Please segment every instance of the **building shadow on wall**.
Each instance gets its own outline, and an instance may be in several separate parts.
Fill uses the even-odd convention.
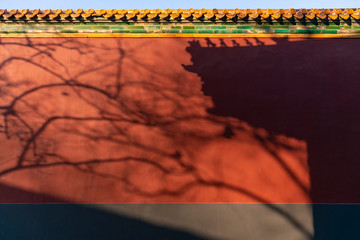
[[[208,112],[220,116],[230,116],[246,122],[257,128],[263,128],[275,135],[281,134],[306,141],[311,181],[311,198],[313,203],[360,203],[360,152],[358,148],[360,141],[360,83],[358,77],[360,72],[359,61],[360,49],[358,40],[348,39],[297,40],[279,39],[263,40],[255,38],[251,39],[242,39],[246,44],[241,46],[236,40],[228,41],[207,39],[203,44],[196,40],[190,42],[186,50],[191,54],[193,65],[183,66],[186,70],[196,73],[202,78],[204,95],[211,96],[215,106]],[[360,234],[355,228],[353,214],[349,214],[350,208],[359,212],[358,205],[313,205],[314,218],[315,239],[339,239],[345,235],[352,239]],[[332,229],[336,229],[335,235]]]

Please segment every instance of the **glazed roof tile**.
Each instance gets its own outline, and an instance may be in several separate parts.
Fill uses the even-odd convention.
[[[121,20],[125,21],[132,20],[136,21],[143,20],[175,20],[179,21],[184,20],[208,20],[212,21],[219,20],[277,20],[281,18],[290,19],[305,19],[312,20],[317,17],[322,20],[328,18],[334,20],[340,18],[344,20],[351,18],[358,20],[360,19],[360,9],[276,9],[195,9],[191,8],[189,9],[116,9],[108,10],[102,9],[98,10],[90,9],[86,10],[80,9],[75,10],[69,9],[65,10],[59,9],[54,10],[50,9],[43,10],[37,9],[31,10],[25,9],[21,10],[17,9],[8,10],[4,9],[0,9],[0,20],[58,20],[62,21],[73,20],[90,20],[100,18],[104,18],[110,20]]]

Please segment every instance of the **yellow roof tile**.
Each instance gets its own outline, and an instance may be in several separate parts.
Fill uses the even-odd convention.
[[[0,9],[0,18],[7,20],[41,19],[60,20],[82,19],[87,20],[92,18],[101,17],[108,19],[128,20],[147,19],[176,19],[180,20],[189,19],[209,19],[213,20],[238,19],[250,18],[251,19],[278,19],[282,17],[289,19],[293,17],[299,19],[301,19],[305,17],[310,20],[316,17],[322,19],[329,18],[334,20],[340,17],[345,20],[349,18],[360,19],[360,9],[297,9],[237,9],[191,9],[126,9],[98,10],[90,9],[86,10],[80,9],[74,10],[70,9],[64,10],[59,9],[53,10],[49,9],[43,10],[37,9],[31,10],[25,9],[21,10],[15,9],[10,10],[4,9]]]

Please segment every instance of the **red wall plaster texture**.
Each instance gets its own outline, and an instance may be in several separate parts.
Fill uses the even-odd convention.
[[[111,39],[74,39],[2,39],[0,46],[0,103],[2,116],[0,132],[0,183],[4,186],[0,202],[56,202],[51,196],[63,201],[72,202],[229,202],[256,203],[307,203],[312,201],[310,194],[311,185],[308,163],[308,139],[286,132],[276,131],[266,126],[259,126],[251,120],[229,113],[219,92],[227,90],[231,98],[234,95],[226,82],[235,76],[228,68],[222,69],[219,56],[221,50],[227,56],[229,49],[239,55],[244,48],[244,63],[238,64],[234,60],[230,69],[252,69],[253,75],[261,65],[269,77],[266,81],[277,81],[276,74],[272,75],[268,72],[279,70],[271,60],[284,44],[284,49],[293,44],[304,50],[299,44],[317,45],[321,41],[293,39],[286,42],[278,42],[272,39],[229,39],[225,41],[200,39],[196,43],[191,39]],[[10,191],[9,186],[44,195],[30,200]],[[204,71],[212,74],[217,81],[215,92],[210,90]],[[232,105],[251,107],[255,105],[241,98],[232,100]],[[310,64],[299,57],[296,68],[305,68]],[[253,92],[266,101],[270,101],[267,95]],[[251,78],[246,70],[243,76],[239,74],[238,79]],[[251,54],[258,57],[253,61]],[[280,103],[284,100],[280,93]],[[247,58],[251,64],[246,65]]]

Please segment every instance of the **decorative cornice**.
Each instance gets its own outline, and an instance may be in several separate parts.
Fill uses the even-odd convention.
[[[53,10],[49,9],[43,10],[37,9],[31,10],[25,9],[21,10],[15,9],[10,10],[0,9],[0,20],[10,20],[14,21],[23,20],[46,20],[71,21],[75,20],[90,21],[99,18],[103,18],[109,20],[132,21],[149,21],[153,20],[162,21],[201,20],[208,21],[226,21],[230,20],[235,21],[241,20],[246,21],[267,21],[271,20],[275,21],[283,18],[286,19],[310,20],[318,19],[322,20],[327,19],[335,20],[338,19],[347,20],[351,18],[355,20],[360,20],[360,9],[345,9],[258,9],[191,9],[118,9],[107,10],[103,9],[99,10],[90,9],[86,10],[80,9],[75,10],[69,9],[65,10],[59,9]]]

